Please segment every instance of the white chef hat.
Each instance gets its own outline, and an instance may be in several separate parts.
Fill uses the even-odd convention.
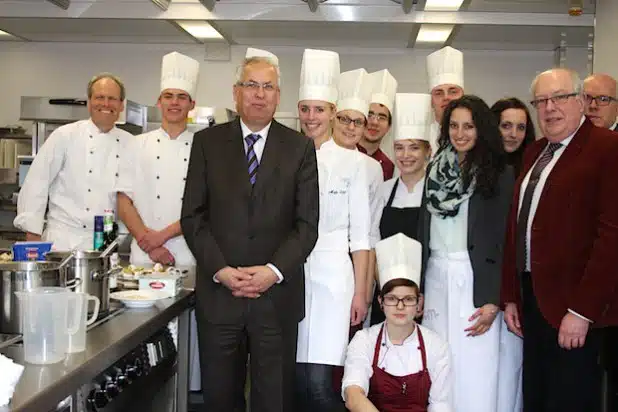
[[[338,95],[338,89],[340,73],[340,63],[338,53],[324,50],[304,49],[300,76],[299,101],[306,100],[314,100],[323,101],[336,104]]]
[[[420,287],[421,272],[422,246],[418,241],[412,239],[401,233],[399,233],[380,241],[375,245],[377,263],[379,272],[380,287],[383,288],[386,283],[394,279],[406,279],[414,282]]]
[[[374,72],[369,75],[372,86],[372,94],[370,99],[370,103],[376,103],[384,105],[390,112],[392,115],[395,102],[395,96],[398,84],[396,80],[387,69],[385,69],[380,71]]]
[[[194,59],[177,52],[172,52],[164,56],[162,60],[160,90],[173,89],[179,89],[188,93],[192,99],[195,99],[199,74],[199,62]]]
[[[394,140],[413,139],[429,141],[430,128],[432,120],[431,95],[427,94],[413,93],[397,93],[395,99],[395,112],[393,117],[394,129]]]
[[[279,67],[279,61],[276,55],[268,51],[249,47],[246,52],[245,59],[249,59],[255,57],[259,57],[267,59],[274,66]]]
[[[353,70],[341,73],[339,81],[339,85],[338,89],[339,93],[337,104],[337,111],[350,110],[355,110],[367,117],[372,89],[372,84],[369,80],[368,73],[363,67],[359,69]]]
[[[439,50],[428,55],[426,59],[427,71],[429,82],[429,91],[437,86],[445,84],[453,84],[462,88],[464,87],[463,56],[462,52],[449,46],[447,46]]]

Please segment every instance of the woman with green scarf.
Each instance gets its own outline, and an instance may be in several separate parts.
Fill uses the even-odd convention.
[[[499,311],[502,254],[507,216],[510,208],[514,183],[514,174],[511,167],[507,165],[497,120],[485,102],[476,96],[465,95],[447,106],[442,120],[438,151],[428,167],[421,209],[419,237],[423,246],[423,274],[425,301],[423,325],[436,332],[449,343],[453,355],[454,387],[454,404],[457,412],[497,412],[498,357],[499,353],[500,325],[496,317]]]

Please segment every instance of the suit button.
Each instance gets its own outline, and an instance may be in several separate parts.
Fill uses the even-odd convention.
[[[86,225],[81,226],[85,229],[86,229]]]
[[[158,159],[160,159],[160,156],[155,157]]]
[[[158,176],[156,176],[156,179],[160,179],[160,177]]]
[[[250,235],[248,236],[249,240],[252,240],[256,237],[254,235]]]
[[[157,195],[157,199],[160,199],[160,195]]]

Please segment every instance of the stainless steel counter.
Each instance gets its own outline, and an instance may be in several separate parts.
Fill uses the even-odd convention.
[[[23,347],[17,344],[0,351],[16,362],[24,365],[25,369],[19,381],[9,407],[0,408],[0,412],[46,412],[54,409],[56,405],[79,387],[93,378],[154,333],[165,326],[174,318],[178,316],[178,388],[188,388],[188,357],[189,309],[194,306],[194,273],[192,269],[184,282],[185,288],[175,297],[158,301],[153,307],[146,309],[128,309],[87,332],[87,349],[83,352],[69,355],[63,362],[49,365],[31,365],[23,362]],[[186,411],[188,389],[178,391],[176,402],[178,411]]]

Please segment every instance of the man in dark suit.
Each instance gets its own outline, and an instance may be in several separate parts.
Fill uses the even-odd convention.
[[[611,129],[618,132],[617,115],[618,117],[617,83],[614,78],[606,74],[597,73],[587,77],[584,81],[583,87],[585,108],[585,114],[595,126]]]
[[[195,135],[185,189],[181,221],[184,236],[197,261],[196,306],[205,412],[244,412],[243,392],[247,349],[250,354],[251,388],[251,411],[256,412],[292,412],[298,323],[304,316],[304,281],[303,264],[317,240],[319,202],[316,153],[311,140],[272,120],[279,101],[279,71],[275,57],[266,52],[260,57],[245,58],[233,91],[239,119],[200,132]]]
[[[618,279],[615,257],[618,246],[618,191],[614,182],[618,172],[618,138],[609,130],[596,127],[583,116],[584,106],[579,78],[576,73],[565,69],[555,69],[539,74],[532,84],[533,104],[537,109],[539,125],[545,137],[530,145],[524,155],[521,173],[517,182],[508,223],[503,270],[502,299],[505,305],[505,320],[510,330],[524,337],[524,411],[565,412],[601,411],[601,368],[598,361],[600,348],[600,327],[618,324],[618,307],[615,295]]]

